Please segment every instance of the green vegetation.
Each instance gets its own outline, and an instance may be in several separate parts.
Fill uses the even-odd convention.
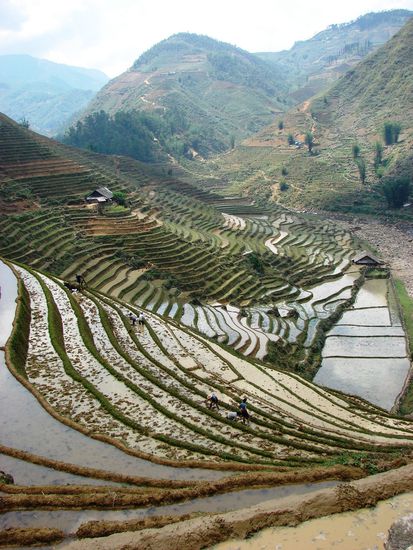
[[[411,355],[413,359],[413,300],[409,295],[402,281],[395,279],[394,284],[398,299],[401,306],[404,325],[406,329],[409,341]],[[399,412],[402,414],[411,414],[413,410],[413,380],[410,376],[408,387],[404,393],[399,405]]]
[[[359,157],[360,153],[360,146],[357,144],[353,144],[352,149],[352,155],[354,159],[357,159]]]
[[[383,190],[389,207],[394,208],[401,208],[408,199],[411,191],[411,183],[409,177],[389,178],[384,181],[383,186]]]
[[[312,133],[313,132],[307,131],[305,135],[305,144],[307,145],[309,153],[311,154],[314,144],[314,137]]]
[[[281,130],[284,128],[284,121],[282,120],[281,119],[278,123],[278,129]]]
[[[23,283],[19,279],[18,288],[18,301],[16,318],[11,336],[8,345],[10,359],[19,374],[25,378],[27,378],[25,367],[27,357],[30,327],[31,318],[30,301],[29,295]]]
[[[386,145],[391,145],[398,142],[399,135],[401,130],[401,126],[399,123],[393,122],[386,122],[383,126],[383,135],[384,141]]]
[[[144,161],[155,161],[159,156],[159,152],[154,139],[154,134],[160,137],[171,138],[173,130],[157,115],[144,112],[133,111],[129,112],[118,112],[113,118],[102,110],[86,117],[83,122],[79,121],[61,138],[63,143],[74,146],[88,149],[95,152],[125,155]]]
[[[377,173],[378,170],[383,160],[383,147],[381,143],[376,141],[375,146],[375,150],[374,167]]]
[[[289,133],[287,139],[287,141],[289,145],[293,145],[295,141],[293,134]]]
[[[357,166],[361,183],[365,184],[366,174],[366,163],[364,159],[360,157],[356,159],[356,162]]]

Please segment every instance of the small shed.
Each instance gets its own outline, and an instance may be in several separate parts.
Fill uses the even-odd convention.
[[[100,203],[111,202],[113,197],[113,193],[106,187],[102,186],[93,191],[90,195],[86,197],[86,201],[90,203]]]
[[[355,256],[352,261],[353,263],[358,265],[373,266],[383,265],[384,262],[377,258],[373,255],[370,253],[366,251],[362,251]]]

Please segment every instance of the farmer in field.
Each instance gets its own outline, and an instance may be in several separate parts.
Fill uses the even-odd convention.
[[[238,419],[240,415],[240,413],[239,411],[233,412],[235,411],[228,411],[226,419],[232,422],[236,422]]]
[[[84,277],[80,274],[77,274],[76,277],[77,284],[79,285],[79,289],[81,289],[85,286],[86,282]]]
[[[142,311],[139,315],[138,320],[139,326],[141,331],[143,332],[144,330],[145,320],[146,322],[145,317],[143,312]]]
[[[247,397],[244,397],[241,402],[239,406],[240,413],[242,420],[245,425],[245,423],[249,424],[250,415],[247,409]]]
[[[216,409],[219,410],[219,401],[217,396],[215,392],[212,392],[208,398],[208,408],[212,410],[212,409]]]
[[[131,312],[130,311],[128,315],[130,320],[130,321],[133,327],[134,325],[135,327],[137,320],[138,322],[138,317],[137,317]]]

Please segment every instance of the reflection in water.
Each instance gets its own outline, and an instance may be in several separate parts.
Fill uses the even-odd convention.
[[[328,333],[322,354],[323,358],[321,367],[314,378],[314,382],[320,385],[364,398],[372,403],[390,411],[402,389],[410,368],[406,336],[397,316],[393,311],[395,307],[395,299],[393,291],[386,279],[374,280],[366,281],[358,293],[354,306],[346,311],[336,325]]]
[[[215,479],[229,476],[229,472],[220,472],[197,468],[176,468],[160,465],[128,455],[116,448],[104,443],[90,438],[57,421],[44,410],[32,394],[12,376],[5,364],[4,352],[0,352],[0,440],[3,445],[23,450],[57,460],[93,468],[97,468],[131,475],[170,479]]]
[[[11,331],[15,313],[17,293],[17,281],[15,276],[10,268],[0,260],[0,346],[3,347],[6,343]]]
[[[73,532],[83,523],[94,520],[104,520],[123,521],[161,515],[181,515],[194,512],[222,512],[244,508],[264,501],[296,494],[303,494],[330,487],[336,486],[338,482],[331,481],[317,483],[287,486],[265,489],[245,490],[227,494],[191,500],[183,503],[143,509],[110,511],[87,510],[77,511],[29,511],[11,512],[0,515],[0,528],[4,529],[13,526],[25,527],[48,526],[61,529],[67,533]]]

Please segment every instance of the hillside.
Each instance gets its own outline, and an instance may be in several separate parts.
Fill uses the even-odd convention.
[[[27,119],[33,129],[46,135],[52,135],[56,133],[69,123],[74,114],[84,108],[98,90],[108,81],[108,77],[103,73],[97,70],[76,67],[55,63],[42,59],[38,59],[28,55],[1,55],[0,60],[0,110],[15,120]]]
[[[288,75],[288,82],[291,88],[291,97],[300,103],[330,86],[346,72],[355,66],[364,58],[388,41],[407,21],[413,14],[410,10],[391,10],[377,13],[369,13],[360,17],[353,21],[339,25],[334,24],[308,40],[296,42],[290,50],[278,52],[256,53],[260,58],[284,68]]]
[[[51,544],[62,540],[78,545],[81,539],[165,526],[198,516],[209,525],[217,512],[238,509],[288,494],[299,495],[298,521],[333,512],[360,508],[408,489],[413,431],[411,419],[395,414],[410,412],[411,386],[407,383],[411,362],[408,342],[389,269],[368,269],[352,261],[362,245],[347,230],[268,202],[260,206],[247,198],[221,196],[180,178],[180,168],[148,165],[126,157],[101,155],[69,147],[37,134],[0,114],[0,252],[1,306],[0,311],[1,493],[0,540],[9,545]],[[123,194],[127,205],[86,203],[85,196],[101,185]],[[209,535],[211,543],[234,535],[221,518]],[[240,400],[247,403],[248,418],[232,420],[227,415],[240,410]],[[362,480],[369,488],[366,496],[355,480],[380,472],[384,477]],[[263,527],[260,511],[251,520],[255,530]],[[198,544],[189,536],[187,548],[205,546],[197,531]],[[211,391],[219,397],[219,408],[212,407]],[[143,312],[144,324],[133,321]],[[406,465],[403,471],[385,472]],[[76,283],[80,273],[85,284]]]
[[[413,133],[412,105],[413,97],[413,20],[410,20],[391,40],[345,75],[326,93],[289,111],[284,118],[284,127],[281,131],[276,124],[268,127],[229,154],[210,165],[201,167],[203,175],[214,175],[215,181],[228,181],[234,188],[266,199],[270,196],[278,202],[293,205],[297,208],[319,208],[348,211],[371,212],[383,211],[387,204],[384,192],[384,182],[395,174],[404,173],[411,176],[411,157]],[[386,144],[383,135],[383,127],[386,122],[401,130],[396,143]],[[310,155],[304,141],[307,132],[311,132],[314,145]],[[361,181],[359,163],[365,165],[365,182]],[[301,142],[298,146],[287,144],[289,134],[293,141]],[[358,159],[353,158],[353,145],[359,148]],[[378,146],[380,153],[379,163],[376,158]]]
[[[85,115],[102,110],[113,116],[118,111],[144,110],[157,113],[170,124],[172,134],[181,146],[182,150],[190,157],[197,154],[204,156],[229,149],[236,142],[255,132],[276,118],[281,111],[285,110],[284,96],[286,91],[282,71],[278,71],[253,55],[236,47],[202,36],[186,33],[180,33],[160,42],[141,56],[128,71],[114,79],[105,86],[87,108]]]

